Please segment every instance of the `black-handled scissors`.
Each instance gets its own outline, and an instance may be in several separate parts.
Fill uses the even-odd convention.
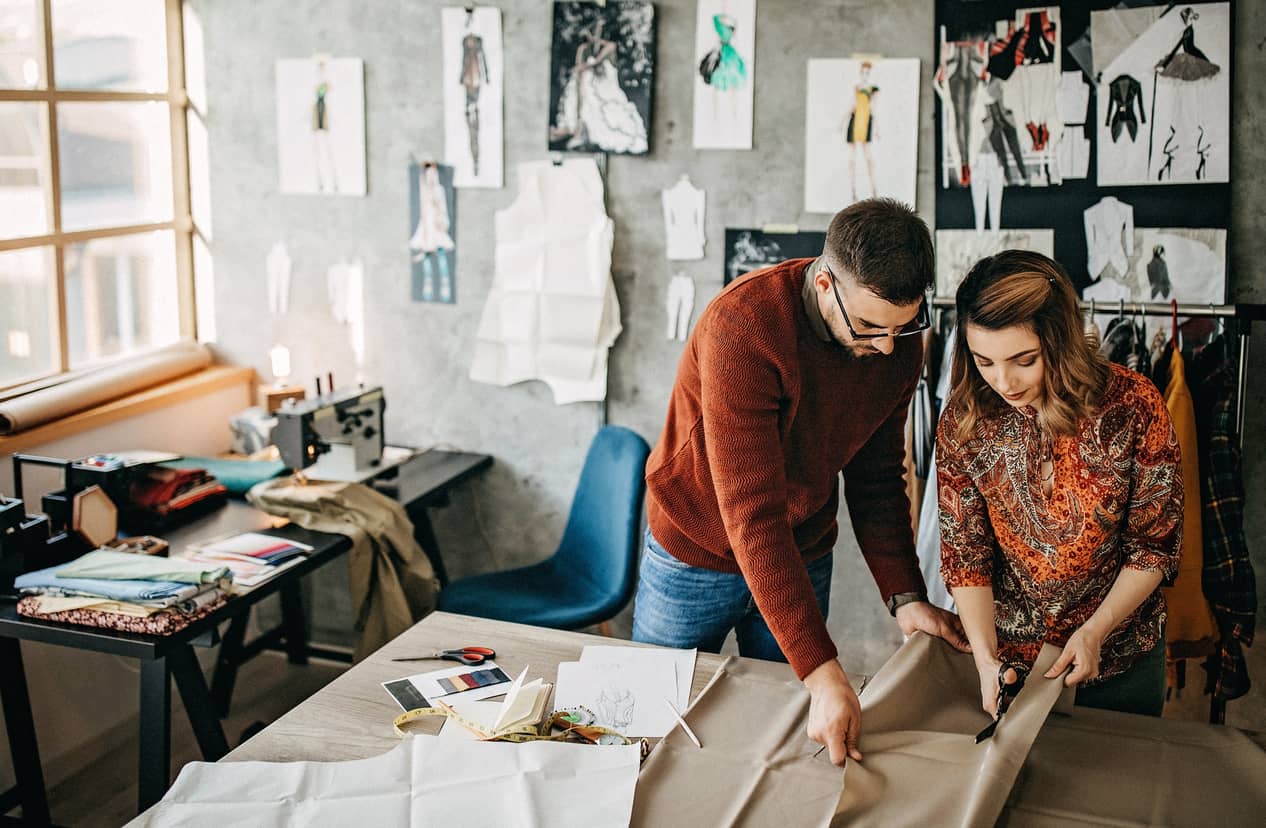
[[[999,685],[995,718],[975,736],[975,743],[978,744],[992,737],[1003,715],[1023,687],[1028,670],[1025,665],[1004,663],[999,666],[998,679]],[[1006,677],[1008,670],[1014,670],[1016,677],[1016,681],[1007,684]]]
[[[400,662],[427,660],[448,660],[457,661],[467,665],[478,665],[496,657],[495,650],[486,647],[468,646],[463,647],[443,650],[428,656],[401,658],[395,658],[391,661]]]

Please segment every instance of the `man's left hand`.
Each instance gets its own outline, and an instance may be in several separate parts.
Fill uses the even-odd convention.
[[[961,621],[957,615],[937,607],[925,601],[916,601],[899,606],[896,611],[896,619],[903,634],[907,636],[919,631],[942,638],[960,651],[970,653],[971,647],[965,634]]]

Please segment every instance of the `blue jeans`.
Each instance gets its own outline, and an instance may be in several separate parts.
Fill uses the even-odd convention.
[[[634,612],[633,640],[676,648],[696,648],[709,652],[718,653],[731,629],[736,631],[740,655],[785,663],[785,657],[757,607],[743,575],[715,571],[691,566],[671,556],[647,530]],[[818,605],[824,617],[828,614],[833,553],[807,565]]]

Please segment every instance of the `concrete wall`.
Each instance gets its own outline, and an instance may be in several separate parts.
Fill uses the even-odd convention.
[[[515,199],[514,164],[545,157],[550,17],[548,4],[534,0],[500,1],[506,46],[505,156],[508,188],[459,191],[457,306],[412,304],[407,297],[407,159],[440,156],[443,146],[438,2],[194,0],[205,31],[220,345],[233,360],[267,372],[266,351],[277,338],[291,345],[298,378],[327,370],[351,377],[350,349],[325,300],[324,273],[339,258],[362,257],[367,270],[368,378],[387,390],[389,439],[413,445],[452,445],[497,456],[495,468],[455,494],[453,507],[436,514],[437,531],[453,576],[526,564],[550,554],[559,538],[585,447],[602,419],[597,404],[554,405],[545,386],[535,382],[504,389],[475,384],[466,378],[475,329],[492,280],[492,214]],[[932,3],[925,0],[806,2],[759,0],[757,23],[755,149],[750,152],[694,151],[691,146],[694,1],[656,2],[659,39],[652,156],[609,158],[606,201],[617,226],[613,268],[625,329],[610,357],[609,419],[656,440],[681,346],[663,339],[665,286],[678,268],[696,279],[698,308],[721,288],[723,227],[794,221],[806,229],[824,229],[828,216],[802,214],[805,59],[867,52],[920,58],[929,77],[933,38]],[[318,53],[365,58],[369,195],[363,199],[278,195],[273,62]],[[1266,277],[1256,267],[1266,247],[1266,220],[1254,211],[1266,149],[1255,138],[1263,117],[1266,17],[1262,4],[1241,1],[1237,24],[1233,292],[1240,301],[1266,302]],[[900,640],[846,531],[838,548],[831,626],[850,668],[874,671]],[[708,257],[698,264],[666,262],[658,192],[685,172],[708,193]],[[276,239],[288,243],[295,269],[290,317],[277,323],[266,312],[263,259]],[[1250,493],[1264,491],[1266,457],[1257,447],[1266,431],[1266,380],[1251,389],[1246,470]],[[919,212],[932,218],[932,94],[925,83],[920,104]],[[332,627],[345,626],[342,585],[333,572],[316,585],[317,610]],[[1266,510],[1258,499],[1249,506],[1250,537],[1266,537]],[[1254,377],[1266,376],[1265,340],[1254,354]],[[1258,543],[1258,571],[1266,576],[1266,546]]]

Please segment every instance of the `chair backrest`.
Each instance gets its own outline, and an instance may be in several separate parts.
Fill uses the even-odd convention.
[[[585,581],[605,598],[603,621],[613,617],[632,599],[636,586],[642,512],[645,490],[645,467],[650,448],[641,436],[623,426],[603,426],[590,444],[572,504],[567,525],[555,557],[556,564],[571,577]]]

